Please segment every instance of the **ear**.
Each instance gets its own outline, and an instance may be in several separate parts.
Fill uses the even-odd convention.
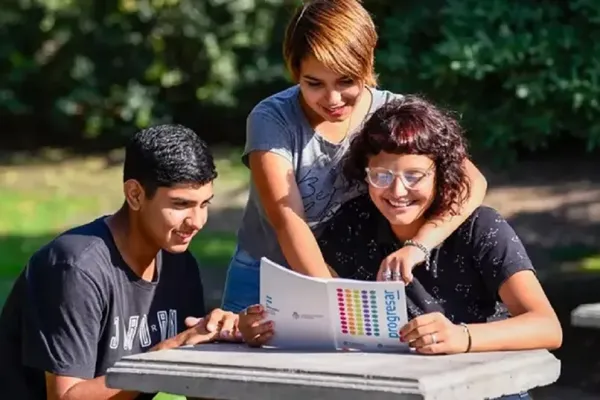
[[[124,192],[125,198],[129,206],[132,210],[137,211],[141,208],[145,199],[145,193],[143,188],[137,180],[131,179],[124,182]]]

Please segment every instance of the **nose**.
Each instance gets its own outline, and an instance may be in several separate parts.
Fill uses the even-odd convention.
[[[330,105],[335,105],[340,103],[341,101],[341,94],[339,91],[335,90],[329,90],[326,96],[327,103]]]
[[[402,181],[398,176],[396,176],[393,181],[389,188],[392,194],[396,197],[400,197],[405,195],[409,192],[408,191],[406,187]]]
[[[195,207],[188,217],[186,221],[190,227],[196,230],[200,230],[204,226],[207,221],[208,214],[206,207]]]

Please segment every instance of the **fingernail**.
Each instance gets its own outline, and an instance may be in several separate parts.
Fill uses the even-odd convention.
[[[243,336],[241,332],[240,331],[236,331],[235,336],[238,338],[242,338]]]
[[[220,336],[222,337],[226,337],[230,336],[230,331],[226,330],[224,330],[220,332]]]

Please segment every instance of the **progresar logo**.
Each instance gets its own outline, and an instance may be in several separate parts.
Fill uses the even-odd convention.
[[[398,308],[397,303],[400,298],[400,292],[397,290],[394,291],[386,290],[384,292],[385,307],[386,319],[386,323],[388,332],[388,336],[391,338],[399,339],[399,333],[400,325],[399,327],[400,318],[397,313]]]

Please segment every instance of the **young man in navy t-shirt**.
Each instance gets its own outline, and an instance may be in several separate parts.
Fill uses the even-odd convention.
[[[213,196],[213,182],[217,175],[211,153],[204,142],[192,130],[176,125],[161,125],[138,132],[126,148],[123,182],[125,203],[116,213],[98,218],[86,224],[64,232],[34,254],[15,283],[0,317],[0,386],[6,398],[87,400],[149,398],[154,395],[124,392],[106,387],[104,375],[109,367],[125,355],[212,341],[217,335],[221,339],[237,340],[237,315],[217,309],[205,318],[197,319],[205,314],[202,285],[197,263],[187,249],[191,240],[207,221],[207,208]]]

